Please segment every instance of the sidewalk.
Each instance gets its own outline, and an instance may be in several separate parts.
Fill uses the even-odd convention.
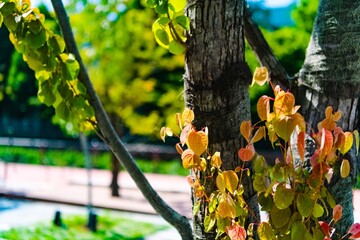
[[[25,197],[29,199],[77,205],[88,205],[89,194],[87,184],[89,180],[86,169],[63,167],[45,166],[7,163],[9,164],[0,164],[0,195]],[[109,185],[111,178],[111,171],[95,169],[91,171],[92,185],[92,204],[94,207],[138,213],[157,214],[138,189],[128,173],[122,172],[119,177],[120,192],[121,197],[112,197],[110,191]],[[185,177],[154,174],[145,174],[150,183],[163,199],[167,203],[177,211],[183,215],[191,218],[191,207],[190,188]]]

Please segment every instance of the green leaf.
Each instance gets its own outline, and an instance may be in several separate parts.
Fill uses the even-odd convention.
[[[181,54],[184,52],[185,52],[186,48],[184,45],[174,40],[170,42],[169,47],[169,51],[174,54],[176,55]]]
[[[216,209],[216,207],[218,203],[218,194],[216,193],[212,193],[210,197],[209,205],[208,210],[209,208],[209,213],[211,213],[215,211]]]
[[[162,17],[158,19],[157,22],[162,25],[166,25],[170,23],[172,21],[167,17]]]
[[[314,208],[312,214],[315,218],[321,218],[319,217],[323,216],[324,212],[324,208],[320,205],[321,204],[315,203]]]
[[[271,196],[272,195],[267,195],[266,197],[264,192],[261,192],[258,197],[258,201],[261,207],[261,211],[270,211],[273,205],[273,200]]]
[[[255,174],[260,175],[262,175],[266,173],[267,168],[267,164],[263,156],[257,155],[253,161],[254,168]]]
[[[33,20],[29,22],[27,22],[28,28],[32,34],[33,33],[35,35],[39,34],[40,32],[43,28],[43,26],[40,20],[38,19],[34,20]]]
[[[51,106],[56,100],[56,98],[51,89],[48,82],[46,81],[44,81],[40,86],[38,92],[38,97],[39,101],[43,103],[47,106]]]
[[[312,240],[312,237],[308,230],[303,222],[301,222],[297,221],[292,224],[291,233],[291,240]]]
[[[284,226],[288,223],[291,216],[291,212],[289,208],[283,209],[279,209],[275,206],[274,205],[270,212],[270,217],[271,221],[276,228],[280,228]]]
[[[266,188],[266,183],[264,177],[255,175],[253,182],[253,186],[256,191],[258,192],[262,192],[266,191],[267,187]]]
[[[166,31],[163,29],[157,29],[155,33],[155,38],[157,42],[161,42],[159,44],[161,45],[162,44],[166,46],[169,45],[169,38]]]
[[[183,28],[186,30],[188,30],[190,26],[190,22],[188,18],[186,16],[182,15],[183,16],[179,16],[175,18],[176,22]]]
[[[0,12],[4,17],[5,19],[8,15],[12,15],[13,11],[14,10],[16,6],[14,2],[3,2],[1,3]]]
[[[152,8],[156,7],[158,5],[159,1],[160,0],[147,0],[146,2],[149,7]]]
[[[78,81],[77,82],[77,87],[76,85],[78,92],[79,90],[80,94],[86,95],[87,91],[86,87],[85,86],[82,82]]]
[[[297,207],[299,211],[300,214],[304,217],[308,217],[312,213],[315,203],[315,201],[311,198],[309,194],[304,193],[300,193],[297,198]]]
[[[285,184],[279,184],[276,188],[276,190],[274,194],[274,202],[276,206],[280,209],[284,209],[291,205],[294,199],[294,193],[291,189],[287,189],[284,185]]]
[[[163,0],[161,5],[157,5],[155,8],[155,11],[159,14],[166,14],[168,11],[168,2],[167,0]]]
[[[274,240],[276,239],[274,231],[270,224],[269,224],[266,222],[262,222],[258,228],[258,236],[260,239],[261,240]]]
[[[336,202],[333,196],[328,192],[326,196],[326,199],[328,203],[331,208],[334,208],[336,204]]]
[[[173,6],[172,7],[172,9],[171,10],[175,12],[178,12],[184,10],[184,9],[186,5],[186,0],[169,0],[169,5]]]
[[[56,55],[61,54],[65,49],[65,43],[63,39],[58,35],[53,35],[49,40],[49,44],[53,51],[53,54]]]
[[[210,232],[214,226],[216,222],[216,219],[213,214],[209,215],[206,215],[204,219],[204,224],[205,232]]]
[[[2,14],[0,14],[0,27],[1,29],[4,18]]]
[[[41,31],[37,34],[32,33],[31,31],[27,31],[25,37],[25,41],[28,47],[33,49],[37,49],[44,45],[44,44],[46,41],[46,33],[45,29],[41,29]]]
[[[80,95],[76,95],[73,100],[73,104],[75,107],[79,109],[84,108],[85,104],[86,104],[85,99],[84,97]]]
[[[62,102],[56,107],[55,111],[57,116],[62,119],[66,121],[68,121],[70,118],[70,111],[66,103],[66,102],[62,101],[64,102]]]
[[[15,20],[14,16],[10,15],[5,16],[4,14],[5,18],[4,16],[4,21],[3,21],[6,27],[11,31],[15,31],[17,27],[17,24]]]
[[[281,182],[284,180],[284,168],[280,165],[282,164],[278,163],[274,165],[271,172],[272,173],[272,177],[273,179],[278,181]]]

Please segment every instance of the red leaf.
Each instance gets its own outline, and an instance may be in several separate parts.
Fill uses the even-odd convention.
[[[244,228],[236,224],[231,227],[226,227],[226,232],[228,236],[229,236],[231,240],[245,240],[246,238],[246,232]]]
[[[321,221],[319,221],[319,223],[321,227],[322,232],[323,232],[326,237],[330,238],[330,232],[332,231],[330,225],[328,223]]]
[[[302,161],[304,161],[305,151],[305,134],[304,132],[300,132],[298,135],[297,144],[298,152],[300,157]]]
[[[349,239],[353,239],[360,238],[360,223],[356,223],[352,225],[349,230],[348,233],[352,235],[349,238]]]
[[[248,145],[244,148],[240,148],[238,152],[238,154],[239,158],[243,161],[250,161],[255,154],[255,150],[253,146],[254,145]]]

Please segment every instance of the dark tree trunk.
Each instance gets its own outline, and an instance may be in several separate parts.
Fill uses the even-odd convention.
[[[250,120],[250,108],[248,92],[248,87],[251,80],[251,73],[244,59],[244,48],[243,19],[245,0],[216,0],[212,1],[198,0],[189,0],[186,12],[191,24],[189,33],[188,48],[186,53],[185,96],[186,106],[194,110],[196,118],[195,125],[200,128],[207,126],[209,130],[210,152],[220,151],[222,156],[224,169],[232,169],[243,164],[237,157],[237,151],[244,143],[240,136],[239,128],[241,121]],[[252,187],[251,179],[246,176],[243,180],[243,184],[246,190],[245,197],[250,208],[250,222],[259,222],[259,213],[256,195]],[[202,222],[205,214],[203,210],[194,218],[194,235],[196,239],[214,239],[214,233],[205,233]]]
[[[360,24],[359,11],[360,1],[332,0],[321,0],[311,39],[308,47],[304,64],[299,75],[298,99],[301,99],[302,111],[306,120],[309,124],[308,131],[312,129],[317,130],[317,123],[322,120],[327,106],[332,106],[334,110],[343,112],[342,118],[338,124],[342,127],[344,131],[352,131],[358,128],[358,99],[360,92],[360,46],[359,42],[360,30]],[[353,221],[352,188],[357,176],[359,165],[359,157],[356,158],[354,148],[345,156],[351,163],[351,174],[349,178],[343,179],[339,176],[339,164],[335,165],[334,175],[328,189],[333,195],[337,203],[343,206],[343,218],[335,225],[338,236],[345,234]]]

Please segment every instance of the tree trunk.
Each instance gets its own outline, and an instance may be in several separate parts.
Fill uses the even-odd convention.
[[[111,196],[115,197],[119,197],[120,195],[120,187],[118,183],[118,180],[119,172],[121,168],[121,163],[113,153],[111,155],[111,181],[110,186],[111,192]],[[119,136],[121,136],[123,131],[122,126],[118,123],[120,123],[120,120],[117,114],[113,113],[109,115],[112,125],[113,125],[116,132]]]
[[[346,131],[352,131],[358,128],[358,99],[360,92],[360,46],[359,42],[360,30],[360,16],[359,18],[360,1],[334,0],[321,0],[311,39],[308,47],[304,64],[300,71],[297,91],[298,99],[301,99],[302,111],[306,120],[309,124],[308,131],[312,129],[317,130],[317,123],[322,120],[327,106],[332,106],[334,110],[343,112],[342,119],[337,123]],[[359,157],[356,157],[354,149],[344,157],[350,161],[352,170],[349,178],[343,179],[339,176],[339,163],[334,167],[334,175],[328,189],[333,195],[337,203],[343,206],[343,217],[335,226],[338,237],[345,234],[353,221],[352,188],[357,176],[359,163]]]
[[[198,0],[189,0],[187,6],[186,13],[190,20],[190,27],[187,52],[186,50],[185,94],[186,106],[194,110],[195,114],[195,124],[198,128],[209,127],[209,146],[210,152],[221,151],[224,169],[233,169],[242,164],[237,155],[238,148],[245,144],[239,133],[240,123],[245,120],[250,120],[250,108],[248,92],[248,87],[251,80],[251,73],[244,59],[244,48],[243,19],[245,0],[216,0],[212,1]],[[259,213],[256,195],[252,187],[251,179],[246,176],[243,180],[243,184],[246,190],[244,194],[250,209],[250,222],[259,222]],[[204,209],[194,218],[194,239],[214,239],[214,232],[205,233],[203,225]]]

